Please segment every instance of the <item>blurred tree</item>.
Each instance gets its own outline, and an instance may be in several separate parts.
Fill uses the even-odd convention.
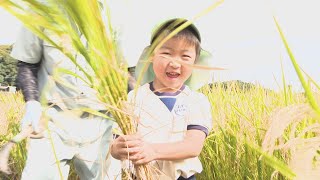
[[[10,56],[10,53],[12,49],[12,45],[0,45],[0,83],[3,84],[12,86],[16,86],[17,67],[17,61]]]
[[[251,83],[245,82],[238,80],[230,80],[232,81],[218,82],[214,82],[209,84],[210,87],[217,87],[219,86],[226,90],[231,89],[231,90],[240,91],[246,91],[251,89],[255,87],[256,85]]]

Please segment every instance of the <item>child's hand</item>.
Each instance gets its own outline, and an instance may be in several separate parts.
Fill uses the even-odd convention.
[[[132,161],[134,164],[138,165],[145,164],[157,158],[157,154],[152,145],[148,143],[143,141],[142,137],[140,135],[136,134],[137,135],[124,135],[120,136],[113,141],[111,149],[111,155],[115,158],[120,160],[124,160],[128,159]]]
[[[146,142],[142,141],[143,142],[138,145],[140,146],[133,148],[135,149],[134,152],[135,152],[130,158],[131,161],[136,165],[140,165],[144,164],[149,163],[149,162],[157,159],[157,155],[156,151],[153,147],[152,144],[150,144]]]
[[[120,136],[113,141],[111,149],[111,155],[115,158],[120,160],[131,159],[131,155],[132,156],[138,152],[138,150],[142,143],[142,139],[140,135],[123,135],[121,136]]]

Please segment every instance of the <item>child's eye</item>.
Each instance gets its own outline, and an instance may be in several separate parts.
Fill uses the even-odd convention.
[[[160,55],[159,56],[163,58],[170,59],[171,56],[170,53],[166,52],[162,52],[158,54]]]
[[[183,55],[182,58],[184,60],[191,60],[192,59],[191,56],[187,55]]]

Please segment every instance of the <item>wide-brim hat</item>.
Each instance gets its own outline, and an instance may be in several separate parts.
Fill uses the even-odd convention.
[[[154,43],[157,43],[165,37],[159,38],[164,29],[169,29],[170,33],[171,32],[184,25],[190,32],[194,34],[197,39],[201,42],[201,37],[199,32],[195,25],[191,23],[185,19],[177,18],[175,19],[171,19],[165,22],[158,26],[152,34],[150,44],[152,45],[147,46],[143,51],[136,66],[135,73],[136,78],[141,86],[142,85],[150,82],[154,80],[155,76],[151,63],[150,58],[153,52],[154,48]],[[212,67],[212,55],[207,51],[201,48],[199,56],[195,62],[194,67],[192,74],[184,84],[190,87],[191,89],[196,90],[206,84],[210,83],[212,80],[212,71],[207,70],[211,68],[200,68],[203,67]]]

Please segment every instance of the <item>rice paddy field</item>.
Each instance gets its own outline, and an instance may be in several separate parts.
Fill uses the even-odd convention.
[[[203,180],[214,179],[223,180],[234,179],[319,179],[319,147],[320,143],[319,134],[320,127],[314,111],[310,107],[304,94],[288,91],[275,92],[265,89],[258,85],[248,89],[241,89],[238,84],[232,84],[227,88],[220,86],[204,87],[202,90],[209,98],[212,105],[213,122],[215,126],[207,139],[203,150],[200,157],[204,168],[203,172],[196,177]],[[19,122],[23,112],[24,102],[23,104],[22,93],[0,93],[1,118],[0,139],[0,146],[8,140],[18,132]],[[10,165],[13,170],[13,174],[9,176],[0,175],[0,179],[19,179],[26,159],[26,143],[22,142],[11,152]],[[78,179],[72,170],[69,179]],[[319,96],[315,91],[315,97]]]

